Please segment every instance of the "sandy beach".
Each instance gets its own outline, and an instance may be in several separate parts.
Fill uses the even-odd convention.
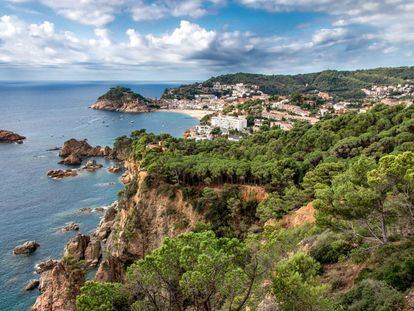
[[[205,116],[213,113],[213,111],[203,110],[182,109],[181,109],[161,109],[158,111],[167,112],[173,112],[186,114],[192,117],[196,118],[200,120]]]

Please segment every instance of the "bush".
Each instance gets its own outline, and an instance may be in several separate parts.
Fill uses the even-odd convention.
[[[335,310],[335,304],[326,297],[328,287],[319,283],[316,278],[320,270],[320,264],[311,257],[302,252],[298,252],[289,258],[281,261],[277,264],[275,274],[273,280],[273,291],[277,299],[281,304],[281,310],[285,311],[297,310],[308,311],[322,311]]]
[[[383,282],[371,279],[366,279],[359,283],[350,291],[343,296],[341,303],[346,310],[355,311],[387,311],[400,310],[403,304],[403,297],[400,293]]]
[[[125,311],[129,310],[128,297],[124,288],[122,284],[116,283],[101,283],[89,281],[81,288],[80,294],[76,300],[76,310],[81,311],[110,311],[114,310],[121,311]]]
[[[316,244],[312,247],[310,251],[310,255],[319,262],[323,264],[334,263],[338,262],[339,259],[344,256],[347,256],[352,249],[352,246],[349,240],[343,239],[340,235],[327,232],[321,235],[316,242]]]
[[[370,278],[380,280],[385,282],[389,285],[398,290],[403,291],[411,287],[414,282],[414,247],[411,242],[399,244],[389,245],[380,249],[376,252],[372,254],[371,265],[368,269],[363,270],[358,277],[359,280]]]

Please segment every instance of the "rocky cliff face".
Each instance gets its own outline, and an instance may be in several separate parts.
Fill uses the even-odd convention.
[[[164,237],[173,237],[193,229],[199,221],[206,221],[206,216],[198,211],[185,199],[181,189],[174,188],[166,192],[160,191],[159,187],[151,186],[147,182],[148,174],[140,168],[140,162],[125,160],[124,164],[126,171],[122,179],[126,185],[124,190],[118,201],[111,206],[106,212],[95,232],[90,236],[79,234],[67,243],[65,250],[65,257],[76,261],[81,260],[85,262],[86,266],[99,266],[94,280],[102,282],[121,282],[125,280],[125,274],[127,266],[141,258],[160,245]],[[42,293],[38,298],[35,305],[37,311],[75,310],[76,295],[84,281],[80,275],[73,275],[60,261],[59,265],[42,273],[40,280]],[[267,195],[261,187],[239,186],[243,198],[255,197],[258,201],[264,199]],[[66,301],[64,308],[58,309],[64,303],[58,299],[61,291],[71,291],[72,296],[62,295]],[[116,147],[113,154],[120,154]],[[62,151],[67,152],[65,147]]]
[[[197,222],[204,219],[204,216],[196,212],[190,204],[184,200],[181,191],[177,191],[172,197],[158,194],[157,189],[146,189],[145,180],[147,176],[146,172],[140,171],[136,163],[130,162],[124,162],[128,170],[123,179],[129,181],[129,188],[134,182],[135,188],[129,196],[120,201],[117,214],[113,221],[111,229],[104,247],[104,252],[107,256],[100,265],[96,277],[98,281],[122,281],[124,274],[123,268],[127,265],[145,256],[146,254],[160,245],[164,237],[172,237],[190,230],[194,227]],[[104,222],[103,226],[107,226]]]
[[[43,271],[41,275],[39,287],[41,294],[37,299],[35,303],[32,307],[32,311],[55,311],[68,310],[66,311],[76,310],[76,304],[75,297],[79,294],[80,288],[84,283],[85,281],[83,270],[76,266],[76,263],[67,260],[66,259],[49,266],[47,270]]]
[[[133,113],[146,112],[150,111],[149,105],[152,101],[134,92],[128,88],[118,86],[110,89],[107,93],[98,98],[98,100],[89,108],[100,110],[104,110],[122,112]]]
[[[150,110],[148,106],[144,103],[139,101],[140,100],[130,100],[119,102],[115,102],[110,100],[104,99],[100,99],[90,106],[90,108],[98,110],[103,110],[121,112],[132,113],[149,112]]]

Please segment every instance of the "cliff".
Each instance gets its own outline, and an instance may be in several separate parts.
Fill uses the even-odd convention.
[[[98,110],[102,110],[122,112],[133,113],[146,112],[150,111],[151,100],[146,98],[139,94],[134,92],[128,88],[118,86],[112,88],[106,93],[98,98],[96,102],[92,104],[90,108]]]

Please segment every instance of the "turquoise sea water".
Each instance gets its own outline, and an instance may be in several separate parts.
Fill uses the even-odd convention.
[[[33,273],[35,264],[48,258],[60,258],[64,245],[75,233],[60,234],[56,231],[70,221],[81,223],[81,232],[91,233],[99,222],[101,214],[82,214],[78,212],[79,208],[106,206],[116,200],[117,193],[122,187],[118,180],[119,175],[108,173],[106,169],[110,163],[102,159],[97,159],[106,167],[94,173],[83,173],[77,177],[57,181],[46,178],[46,172],[51,169],[64,168],[56,162],[60,161],[56,151],[46,151],[56,146],[62,146],[63,142],[72,137],[79,139],[87,138],[91,145],[112,145],[114,138],[128,134],[135,129],[146,128],[148,132],[167,133],[180,137],[186,129],[199,122],[195,119],[182,114],[161,112],[137,114],[124,114],[92,110],[87,107],[114,83],[95,83],[91,82],[73,83],[27,83],[1,82],[0,87],[0,128],[14,131],[27,137],[23,145],[9,144],[0,144],[0,310],[27,310],[36,298],[38,291],[25,292],[24,287],[29,280],[36,277]],[[165,88],[175,86],[171,84],[143,84],[121,83],[146,96],[151,97],[160,96]],[[41,246],[32,256],[12,256],[13,247],[27,240],[36,240]]]

